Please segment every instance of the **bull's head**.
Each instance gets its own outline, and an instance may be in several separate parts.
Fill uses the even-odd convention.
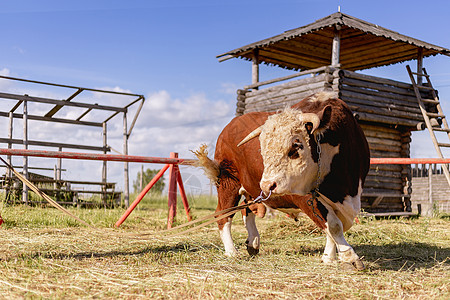
[[[306,195],[313,189],[318,182],[318,157],[317,146],[315,138],[326,126],[331,114],[331,106],[326,106],[320,113],[302,113],[301,111],[289,108],[278,114],[270,116],[262,126],[247,136],[240,144],[244,143],[250,139],[259,136],[262,159],[263,157],[264,171],[260,183],[261,188],[266,195],[271,191],[276,194],[293,194]],[[321,158],[320,175],[319,182],[330,170],[331,159],[327,159],[331,153],[324,153]],[[332,147],[328,143],[323,152],[334,152],[332,156],[338,152],[338,147]]]

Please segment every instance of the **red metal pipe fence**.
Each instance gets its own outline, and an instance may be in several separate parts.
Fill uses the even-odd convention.
[[[176,215],[177,185],[179,187],[182,201],[189,221],[191,221],[190,210],[178,165],[181,164],[190,164],[196,160],[189,159],[179,159],[177,153],[172,153],[170,158],[123,155],[102,154],[88,153],[65,152],[59,151],[50,151],[19,149],[0,149],[0,155],[32,156],[37,157],[59,158],[108,161],[127,162],[152,163],[166,164],[161,170],[144,189],[116,223],[116,227],[120,226],[131,213],[147,193],[162,176],[166,170],[170,168],[168,196],[169,211],[167,227],[171,228]]]
[[[172,158],[151,157],[143,156],[120,155],[106,154],[84,153],[71,152],[53,151],[32,150],[18,149],[0,149],[0,155],[30,156],[56,158],[93,160],[127,162],[152,163],[171,164],[190,164],[196,161],[192,159]],[[450,159],[442,158],[371,158],[370,163],[373,164],[427,164],[431,163],[446,164],[450,164]]]
[[[102,154],[80,153],[73,152],[51,151],[16,149],[0,149],[0,155],[30,156],[56,158],[75,159],[109,161],[126,162],[153,163],[166,164],[141,192],[123,215],[115,224],[116,227],[120,226],[153,186],[163,175],[166,170],[170,168],[169,181],[168,204],[169,205],[168,228],[171,227],[176,214],[177,184],[180,191],[182,200],[188,219],[191,220],[189,207],[178,165],[183,164],[189,165],[197,160],[187,159],[178,158],[178,153],[171,153],[171,157],[167,158],[140,156],[122,155]],[[440,158],[370,158],[370,164],[450,164],[450,159]]]

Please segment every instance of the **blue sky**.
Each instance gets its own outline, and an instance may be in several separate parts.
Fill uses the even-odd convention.
[[[85,87],[124,90],[145,95],[148,101],[130,139],[130,155],[165,156],[172,151],[178,151],[182,157],[191,157],[190,151],[203,142],[212,145],[221,130],[234,115],[235,90],[249,83],[251,79],[250,62],[234,59],[219,64],[215,56],[244,45],[308,24],[337,11],[339,4],[342,12],[419,39],[445,47],[450,48],[450,5],[448,1],[432,1],[428,6],[421,1],[338,1],[264,0],[222,1],[208,0],[172,1],[92,1],[81,0],[75,1],[8,1],[0,0],[0,74]],[[450,83],[450,57],[442,56],[425,59],[425,65],[440,93],[445,112],[450,113]],[[87,162],[77,163],[67,161],[63,163],[69,169],[64,176],[71,177],[100,176],[100,167]],[[428,135],[421,133],[413,137],[412,157],[436,157]],[[404,64],[365,71],[367,73],[409,82]],[[277,77],[287,72],[273,67],[261,67],[261,80]],[[121,183],[122,164],[111,164],[110,179]],[[121,149],[120,125],[109,141],[114,148]],[[76,133],[73,137],[86,139],[86,143],[99,137],[94,133]],[[0,82],[0,90],[18,90],[18,86]],[[43,94],[58,97],[58,91],[38,91]],[[131,181],[140,167],[132,164]],[[94,170],[85,176],[86,169]],[[190,176],[190,168],[183,171]],[[6,130],[0,136],[7,136]],[[35,92],[36,87],[28,87]]]

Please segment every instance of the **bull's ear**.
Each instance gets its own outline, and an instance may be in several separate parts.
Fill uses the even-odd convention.
[[[322,128],[328,125],[331,119],[332,112],[332,108],[331,105],[326,105],[318,114],[318,116],[320,120],[320,123],[319,128]]]
[[[326,105],[318,114],[312,113],[307,113],[303,114],[303,119],[305,123],[306,131],[307,129],[308,134],[312,134],[313,132],[319,128],[323,128],[324,127],[329,123],[331,119],[332,108],[330,105]]]

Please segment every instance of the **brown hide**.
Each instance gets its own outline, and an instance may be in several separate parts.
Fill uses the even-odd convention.
[[[238,143],[252,131],[264,123],[270,114],[265,112],[256,112],[247,114],[235,118],[226,126],[220,135],[217,142],[215,154],[215,160],[221,165],[227,165],[231,166],[232,172],[238,181],[230,178],[221,178],[218,187],[218,196],[219,200],[217,211],[237,205],[239,200],[238,191],[241,184],[253,199],[259,196],[261,191],[259,185],[263,170],[263,165],[262,158],[260,154],[260,147],[259,140],[256,138],[237,148]],[[317,208],[312,209],[306,202],[312,197],[309,195],[305,196],[293,196],[271,197],[264,203],[273,208],[289,208],[300,209],[306,214],[321,228],[325,228],[324,218],[318,218],[314,213],[321,215]],[[259,209],[252,206],[253,210]]]

